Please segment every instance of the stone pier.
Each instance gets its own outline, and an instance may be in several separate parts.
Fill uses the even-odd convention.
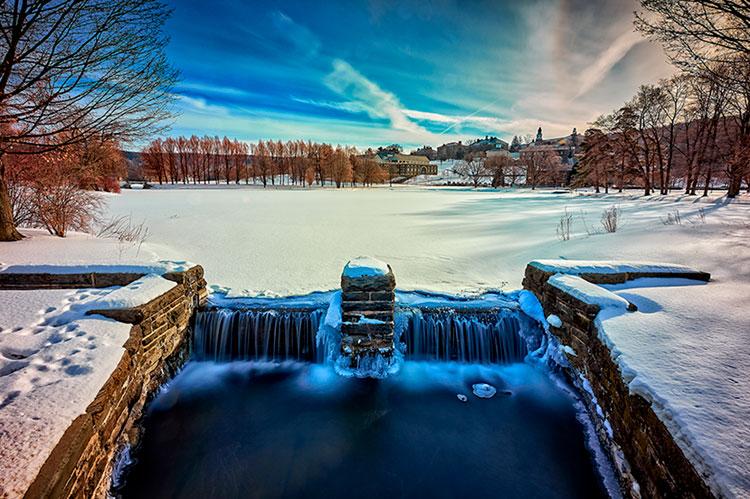
[[[343,355],[350,357],[356,365],[361,358],[374,356],[378,354],[384,357],[392,357],[394,348],[394,331],[395,277],[389,265],[370,257],[360,257],[350,261],[345,267],[341,277],[342,299],[342,340],[341,347]]]

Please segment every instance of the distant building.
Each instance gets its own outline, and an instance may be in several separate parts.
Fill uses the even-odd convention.
[[[582,150],[582,141],[577,132],[576,128],[573,128],[572,133],[567,136],[549,139],[543,139],[542,127],[539,127],[534,142],[521,147],[520,152],[521,160],[530,153],[547,151],[556,153],[560,157],[562,168],[560,172],[562,185],[569,185],[575,173],[576,169]]]
[[[488,158],[497,156],[501,156],[512,157],[512,153],[509,150],[505,149],[492,149],[494,150],[490,150],[486,151],[486,157]]]
[[[435,160],[439,157],[437,151],[430,146],[425,145],[411,153],[411,155],[425,156],[430,160]]]
[[[473,151],[478,151],[485,152],[483,151],[502,150],[509,150],[509,144],[506,142],[496,137],[487,136],[483,139],[479,139],[469,144],[469,149]]]
[[[509,150],[509,144],[506,142],[494,136],[484,136],[486,137],[477,139],[467,144],[465,144],[460,141],[447,143],[442,145],[437,148],[437,159],[441,160],[454,159],[463,159],[466,152],[485,152],[495,150]]]
[[[441,160],[454,159],[463,159],[464,154],[470,149],[459,140],[458,142],[453,142],[447,143],[442,145],[437,148],[437,159]]]
[[[407,177],[419,175],[437,175],[437,165],[430,163],[428,156],[414,155],[408,155],[382,150],[377,153],[374,158],[383,168],[387,168],[391,176],[405,176]]]
[[[573,128],[572,133],[567,136],[549,139],[543,139],[542,127],[539,127],[534,142],[521,146],[521,150],[551,150],[557,153],[560,157],[562,163],[570,167],[575,166],[582,151],[581,146],[581,139],[578,135],[576,128]]]

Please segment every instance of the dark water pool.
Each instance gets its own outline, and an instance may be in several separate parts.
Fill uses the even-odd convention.
[[[341,378],[323,365],[191,362],[151,406],[147,419],[145,437],[121,493],[123,497],[238,498],[310,497],[315,498],[439,498],[470,497],[574,498],[607,497],[569,397],[542,372],[529,365],[487,366],[440,363],[406,362],[398,376],[379,381]],[[480,399],[472,394],[471,384],[481,382],[491,383],[499,392],[492,399]],[[469,401],[461,403],[456,394],[465,394]]]

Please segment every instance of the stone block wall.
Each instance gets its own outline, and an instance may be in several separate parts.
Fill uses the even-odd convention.
[[[194,310],[204,302],[207,296],[206,284],[201,266],[196,266],[184,272],[167,273],[163,277],[178,283],[170,291],[141,306],[131,309],[101,311],[97,313],[132,324],[130,336],[124,346],[125,350],[118,365],[84,413],[74,420],[43,465],[40,472],[25,494],[27,498],[50,497],[107,497],[116,454],[125,445],[137,445],[141,431],[139,424],[146,404],[162,384],[168,380],[188,357],[190,322]]]
[[[356,360],[364,356],[375,354],[379,354],[387,357],[392,355],[394,346],[394,331],[395,279],[392,269],[388,265],[388,273],[384,275],[371,275],[356,277],[342,276],[341,280],[342,294],[342,353]]]
[[[596,406],[590,394],[583,390],[579,390],[597,427],[597,432],[604,448],[609,452],[618,472],[623,492],[631,497],[664,498],[668,497],[691,498],[704,498],[713,497],[709,488],[679,447],[666,427],[655,414],[649,402],[639,395],[630,393],[618,367],[612,359],[610,350],[599,340],[595,321],[600,307],[587,304],[548,284],[547,280],[554,274],[529,265],[526,270],[523,286],[534,293],[542,304],[545,314],[555,314],[562,320],[561,328],[550,327],[551,332],[564,344],[574,349],[576,355],[566,354],[571,367],[566,374],[574,385],[580,386],[579,373],[587,379],[605,418],[611,426],[612,439],[604,427],[602,418],[597,416]],[[622,273],[618,274],[588,274],[580,276],[588,281],[597,284],[622,283],[638,277],[685,277],[685,275],[647,275]],[[693,278],[708,280],[709,274],[697,273]],[[633,487],[634,480],[639,486]]]

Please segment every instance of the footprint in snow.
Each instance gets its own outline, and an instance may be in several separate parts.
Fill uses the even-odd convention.
[[[65,373],[71,376],[78,376],[86,374],[92,371],[91,367],[80,365],[73,364],[65,368]]]

